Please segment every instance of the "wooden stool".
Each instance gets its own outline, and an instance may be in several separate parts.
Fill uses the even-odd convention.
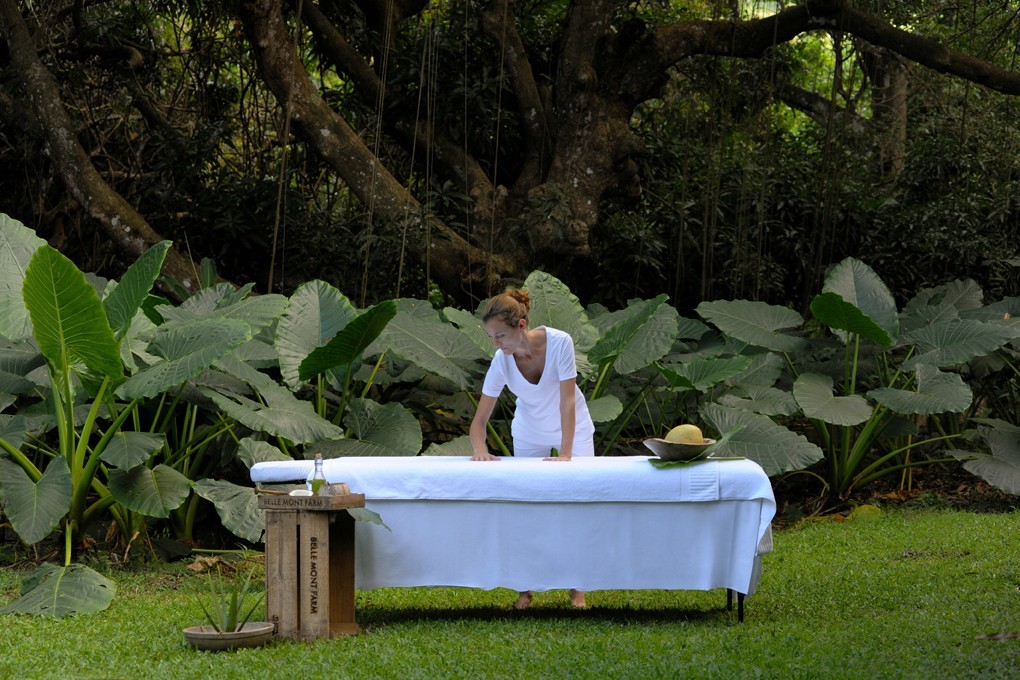
[[[274,623],[274,634],[279,637],[307,641],[357,634],[354,594],[355,572],[354,520],[345,509],[365,506],[364,494],[349,494],[333,496],[259,496],[258,507],[265,510],[266,620]]]

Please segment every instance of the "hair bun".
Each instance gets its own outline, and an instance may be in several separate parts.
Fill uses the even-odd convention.
[[[525,289],[517,288],[507,290],[505,294],[509,296],[519,303],[524,308],[525,316],[529,310],[530,312],[530,294]]]

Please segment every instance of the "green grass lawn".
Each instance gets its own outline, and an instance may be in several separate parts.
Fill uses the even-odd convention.
[[[1020,639],[988,640],[978,636],[1020,631],[1020,513],[984,515],[942,510],[894,510],[872,521],[813,522],[775,533],[775,553],[766,556],[759,591],[746,602],[746,622],[738,625],[735,612],[724,611],[725,592],[619,591],[589,593],[587,611],[570,610],[565,592],[538,593],[534,609],[523,613],[509,611],[514,592],[455,589],[385,589],[358,593],[357,615],[362,635],[311,644],[276,642],[264,648],[223,653],[196,652],[186,647],[180,629],[203,622],[195,595],[205,587],[204,579],[178,564],[109,572],[119,589],[111,607],[101,614],[56,620],[10,615],[0,617],[0,678],[483,678],[734,678],[899,678],[1020,677]],[[21,574],[9,569],[0,572],[0,602],[14,598]]]

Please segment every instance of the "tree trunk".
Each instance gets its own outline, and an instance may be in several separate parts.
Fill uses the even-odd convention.
[[[321,97],[295,53],[282,13],[282,3],[278,0],[245,0],[239,11],[263,78],[285,111],[289,111],[296,134],[325,160],[368,208],[374,220],[388,220],[406,225],[407,243],[414,253],[425,260],[432,276],[447,290],[461,290],[473,284],[482,285],[488,293],[503,275],[520,273],[512,259],[476,247],[442,223],[424,215],[420,204],[386,169],[343,118],[333,111]]]
[[[50,158],[69,193],[97,223],[105,236],[128,258],[138,258],[149,248],[165,239],[150,227],[142,215],[104,180],[79,142],[76,129],[62,104],[59,89],[53,77],[38,58],[33,40],[14,0],[0,0],[0,28],[6,38],[12,69],[17,75],[29,101],[35,124],[31,126],[43,136],[44,151]],[[190,291],[198,288],[197,269],[191,259],[172,248],[167,254],[163,267],[163,273],[175,279]]]

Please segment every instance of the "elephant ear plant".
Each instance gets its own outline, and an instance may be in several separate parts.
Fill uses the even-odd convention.
[[[802,415],[811,423],[828,465],[819,477],[828,497],[844,501],[854,492],[881,477],[915,467],[953,459],[911,459],[912,450],[957,437],[939,431],[927,437],[917,427],[938,414],[963,414],[972,402],[972,391],[956,370],[969,360],[997,351],[1020,334],[1014,325],[962,318],[943,304],[916,304],[899,313],[890,292],[874,271],[861,261],[850,257],[831,268],[821,292],[809,305],[817,323],[832,334],[810,337],[799,329],[805,321],[794,311],[757,302],[741,301],[700,303],[697,311],[725,334],[759,353],[763,349],[782,357],[790,373],[781,378],[772,372],[768,380],[788,381],[796,409],[777,412],[781,417]],[[705,411],[720,431],[761,415],[764,404],[779,408],[783,402],[773,396],[766,400],[732,398],[759,392],[764,385],[747,385],[737,376],[730,383],[730,392]],[[755,429],[746,427],[728,443],[728,453],[758,459],[760,442],[750,441]],[[754,412],[740,416],[738,410]]]
[[[14,530],[28,545],[41,541],[59,527],[64,537],[64,568],[45,567],[25,580],[22,598],[0,611],[27,611],[38,589],[77,612],[106,607],[114,588],[82,565],[72,565],[73,546],[90,524],[110,514],[127,536],[128,513],[164,517],[190,494],[191,481],[167,465],[146,465],[165,442],[159,433],[134,431],[140,404],[198,374],[206,366],[247,340],[251,333],[247,322],[235,320],[229,329],[199,321],[184,328],[156,329],[144,355],[151,364],[127,378],[121,344],[135,342],[132,338],[170,243],[157,244],[132,264],[119,283],[109,285],[103,301],[91,283],[68,259],[36,238],[30,230],[9,219],[3,227],[4,248],[0,252],[0,288],[20,291],[20,306],[7,299],[8,312],[0,321],[0,334],[21,349],[35,344],[47,370],[38,390],[43,400],[26,408],[0,430],[0,498]],[[57,610],[38,606],[31,610],[52,615]]]

